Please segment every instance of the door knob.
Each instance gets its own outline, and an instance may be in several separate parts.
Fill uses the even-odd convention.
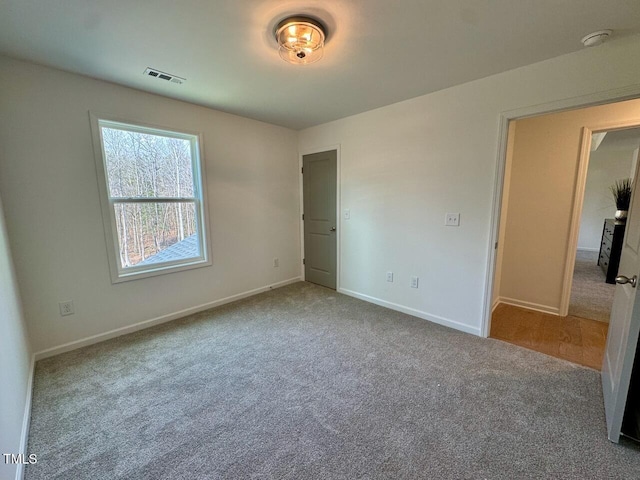
[[[330,230],[332,232],[336,231],[336,227],[334,226],[335,227],[331,227]]]
[[[625,276],[621,275],[620,275],[615,278],[615,282],[618,284],[625,284],[629,283],[634,289],[636,286],[638,277],[635,274],[633,277],[629,278]]]

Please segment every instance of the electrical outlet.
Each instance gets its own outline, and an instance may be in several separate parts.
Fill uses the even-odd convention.
[[[416,276],[412,276],[411,279],[410,287],[413,288],[418,288],[418,286],[419,278]]]
[[[344,209],[343,215],[345,220],[349,220],[350,218],[350,209]]]
[[[75,313],[73,301],[71,300],[69,301],[59,302],[59,308],[61,317],[62,316],[66,316],[71,315]]]
[[[389,282],[393,282],[393,272],[390,272],[390,271],[386,273],[386,281]]]
[[[273,267],[279,267],[279,258],[275,257],[273,260]]]
[[[460,214],[458,213],[447,213],[445,217],[445,226],[459,226],[460,222]]]

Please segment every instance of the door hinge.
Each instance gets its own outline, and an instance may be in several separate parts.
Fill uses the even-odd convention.
[[[302,214],[302,220],[304,220],[304,214]]]
[[[497,249],[498,247],[498,242],[495,242],[494,249]]]
[[[305,260],[303,257],[302,261],[303,265],[307,264],[305,262]]]
[[[303,174],[303,166],[301,169],[301,174]]]

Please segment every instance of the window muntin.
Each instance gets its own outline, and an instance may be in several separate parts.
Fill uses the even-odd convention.
[[[101,163],[113,254],[110,258],[113,280],[118,281],[167,272],[208,263],[206,244],[199,137],[196,135],[107,120],[97,119],[100,143]]]

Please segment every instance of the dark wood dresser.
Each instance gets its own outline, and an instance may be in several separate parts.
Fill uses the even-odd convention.
[[[615,277],[617,276],[621,253],[625,228],[625,223],[619,223],[612,219],[605,219],[604,224],[600,249],[598,263],[606,275],[606,283],[615,284]]]

